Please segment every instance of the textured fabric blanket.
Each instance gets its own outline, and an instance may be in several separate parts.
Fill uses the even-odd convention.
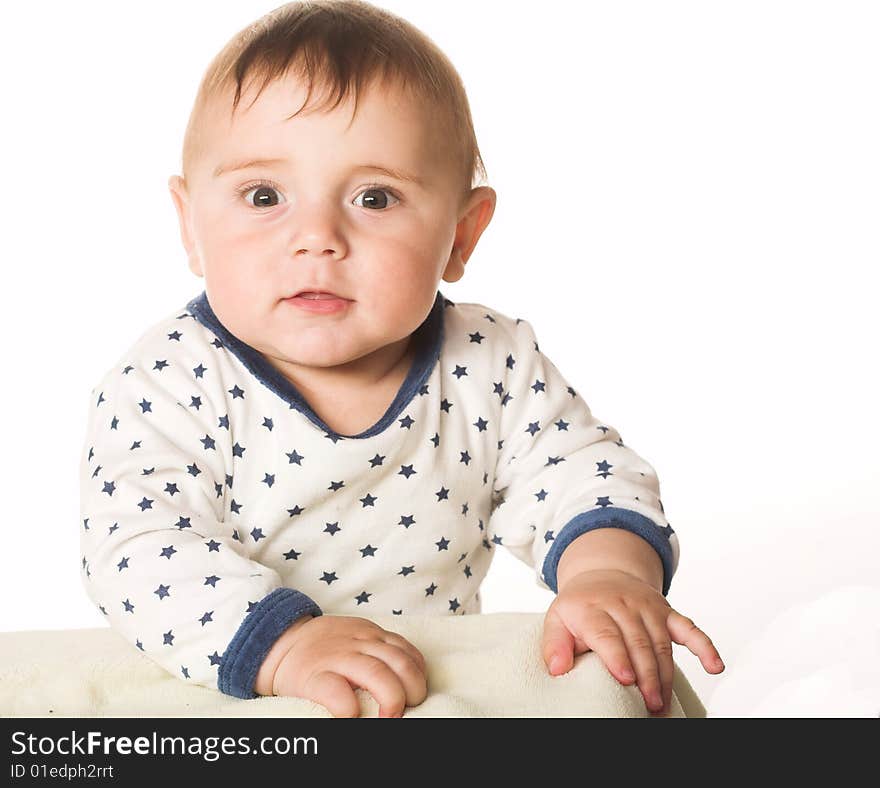
[[[549,676],[540,653],[543,613],[495,613],[460,616],[393,616],[372,618],[379,626],[402,635],[423,652],[428,666],[428,697],[420,706],[407,708],[404,717],[650,717],[637,687],[621,685],[611,676],[597,654],[590,652],[576,657],[573,670],[559,677]],[[151,661],[109,628],[0,632],[0,717],[332,717],[325,707],[305,699],[278,697],[241,700],[207,688],[187,685]],[[669,717],[705,717],[707,711],[677,666]],[[357,689],[362,716],[377,717],[379,707],[367,690]]]

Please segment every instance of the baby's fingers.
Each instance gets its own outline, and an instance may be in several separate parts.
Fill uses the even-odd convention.
[[[336,718],[349,718],[360,717],[360,706],[351,683],[342,675],[329,669],[313,673],[306,682],[300,696],[323,706]]]
[[[709,637],[695,625],[693,621],[674,610],[670,610],[667,622],[668,630],[673,641],[688,648],[692,653],[700,659],[706,671],[710,673],[719,673],[724,670],[724,665],[717,650]]]
[[[416,663],[419,667],[422,673],[427,677],[427,667],[425,657],[412,643],[396,633],[384,630],[379,637],[387,643],[405,651]]]
[[[649,615],[642,614],[642,621],[651,639],[656,657],[660,674],[660,679],[662,710],[658,713],[667,714],[670,708],[674,675],[674,666],[672,648],[667,628],[662,620]]]
[[[398,717],[402,715],[407,704],[407,690],[402,680],[384,659],[362,652],[356,652],[344,656],[339,662],[338,672],[356,687],[364,688],[372,696],[378,705],[380,717]],[[384,648],[396,650],[410,665],[409,676],[418,673],[418,677],[424,678],[411,660],[393,647],[383,643]],[[359,707],[358,712],[351,716],[359,716]],[[424,699],[423,695],[418,702]]]
[[[375,657],[390,668],[395,678],[403,688],[405,695],[400,700],[400,706],[389,700],[382,704],[380,716],[403,716],[405,706],[416,706],[422,703],[427,695],[427,687],[426,676],[422,666],[409,651],[381,640],[366,640],[359,642],[359,650],[363,654]],[[373,692],[375,698],[379,703],[382,699]],[[372,686],[367,688],[372,692]]]
[[[597,653],[613,676],[622,684],[628,684],[636,680],[636,674],[621,631],[615,619],[603,610],[597,610],[586,616],[577,635],[585,642],[588,647]]]

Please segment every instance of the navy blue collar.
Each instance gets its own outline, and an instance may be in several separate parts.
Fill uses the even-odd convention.
[[[440,354],[444,337],[444,305],[453,305],[438,291],[433,307],[428,316],[412,335],[415,356],[407,376],[395,398],[379,421],[359,435],[343,436],[331,429],[317,416],[293,383],[284,376],[258,351],[237,338],[222,325],[208,302],[207,294],[204,290],[201,295],[191,300],[187,305],[188,311],[201,323],[212,331],[222,343],[238,358],[251,374],[294,409],[298,410],[329,435],[339,438],[367,438],[379,434],[391,424],[422,388],[431,374]]]

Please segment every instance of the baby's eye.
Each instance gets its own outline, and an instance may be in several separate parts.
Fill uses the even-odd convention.
[[[388,207],[388,202],[387,198],[383,198],[382,195],[387,195],[397,202],[400,201],[393,192],[387,188],[376,186],[371,186],[364,190],[360,195],[368,195],[364,200],[363,207],[374,208],[378,210],[384,209]],[[357,197],[355,203],[357,206]]]
[[[258,208],[271,208],[279,204],[280,192],[278,187],[268,183],[259,183],[246,186],[239,190],[239,194],[245,198],[251,206]],[[363,207],[368,207],[380,211],[389,207],[389,195],[394,205],[399,200],[393,191],[385,187],[370,186],[358,195],[365,195]],[[253,194],[253,202],[248,195]],[[355,204],[359,204],[356,197]]]
[[[280,196],[278,190],[273,186],[266,184],[257,184],[244,187],[239,193],[253,206],[259,208],[268,208],[273,207],[279,203],[278,197]],[[250,202],[248,195],[255,192],[256,202]]]

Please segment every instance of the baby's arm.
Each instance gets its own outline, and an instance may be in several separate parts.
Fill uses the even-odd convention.
[[[499,354],[508,358],[504,381],[497,385],[500,399],[496,406],[499,424],[494,486],[495,500],[489,524],[489,537],[535,568],[538,584],[557,592],[557,566],[563,553],[582,535],[601,529],[620,529],[642,537],[661,562],[661,592],[666,594],[678,562],[678,540],[664,514],[657,476],[652,466],[628,446],[614,427],[597,419],[583,399],[541,351],[531,325],[523,319],[515,323],[508,318],[497,323],[509,336]]]
[[[269,648],[281,633],[305,613],[320,617],[321,609],[306,595],[284,586],[278,573],[250,557],[253,544],[244,528],[224,521],[224,493],[233,476],[229,430],[222,428],[206,383],[213,368],[197,379],[190,365],[151,347],[167,363],[159,364],[139,358],[108,373],[92,395],[80,475],[82,578],[86,592],[117,632],[170,673],[187,682],[216,689],[236,697],[254,697],[252,681]]]
[[[153,369],[138,363],[109,373],[93,393],[80,475],[82,522],[82,577],[86,592],[120,634],[174,676],[242,699],[264,694],[295,695],[319,701],[338,716],[357,716],[358,706],[352,686],[364,686],[380,703],[380,716],[401,716],[405,704],[417,705],[426,697],[425,660],[412,644],[364,619],[327,616],[306,594],[283,586],[278,572],[252,559],[247,530],[224,521],[223,491],[233,478],[229,430],[215,428],[222,421],[212,409],[211,393],[187,375],[187,365],[173,362]],[[199,401],[199,408],[186,409],[180,401]],[[306,623],[312,624],[305,639],[297,637]]]
[[[539,584],[558,593],[546,616],[543,654],[549,668],[554,656],[562,660],[562,666],[550,668],[554,674],[571,668],[572,654],[588,650],[583,638],[587,620],[593,628],[600,626],[602,640],[610,645],[596,649],[616,676],[623,675],[625,655],[619,629],[606,617],[595,615],[595,604],[607,611],[609,595],[649,612],[650,630],[635,625],[640,612],[627,622],[627,646],[635,636],[640,652],[635,662],[639,684],[647,700],[657,685],[659,671],[667,698],[671,688],[672,667],[670,635],[698,650],[705,663],[717,656],[709,639],[688,620],[673,611],[665,600],[679,557],[678,540],[664,514],[657,476],[652,466],[624,443],[616,429],[596,419],[585,402],[540,350],[532,326],[525,320],[498,322],[511,335],[507,374],[501,385],[499,448],[495,484],[497,503],[490,520],[490,537],[536,569]],[[659,665],[651,650],[652,669],[644,645],[655,644],[663,665]],[[565,572],[560,582],[559,570],[563,557]]]

